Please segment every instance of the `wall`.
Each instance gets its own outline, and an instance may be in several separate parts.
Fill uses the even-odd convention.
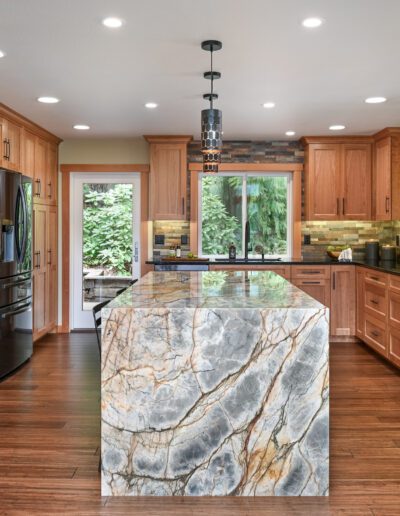
[[[65,140],[61,143],[59,149],[59,164],[145,164],[149,163],[149,147],[147,142],[143,138],[125,139],[99,139],[81,138]],[[62,269],[62,237],[63,239],[61,224],[62,205],[61,184],[61,175],[59,172],[59,206],[58,210],[59,224],[59,235],[58,248],[59,254],[58,275],[59,293],[58,314],[59,324],[61,323],[62,305],[62,291],[61,287]]]

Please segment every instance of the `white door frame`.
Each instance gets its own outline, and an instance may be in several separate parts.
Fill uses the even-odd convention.
[[[140,265],[141,261],[140,236],[141,213],[140,208],[140,173],[132,172],[106,172],[91,172],[87,173],[73,172],[70,175],[70,269],[70,329],[80,329],[93,328],[93,320],[92,311],[82,311],[83,300],[82,277],[82,257],[83,235],[82,229],[83,201],[83,185],[89,183],[118,183],[133,184],[133,205],[132,220],[133,224],[132,243],[133,254],[132,259],[132,275],[135,279],[140,277]]]

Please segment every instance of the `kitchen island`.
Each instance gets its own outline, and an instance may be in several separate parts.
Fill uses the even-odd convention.
[[[102,419],[102,496],[142,495],[233,495],[250,496],[327,495],[329,484],[329,428],[328,309],[273,272],[151,272],[103,309],[102,364],[101,371]]]

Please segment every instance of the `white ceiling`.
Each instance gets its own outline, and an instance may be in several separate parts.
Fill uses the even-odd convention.
[[[328,125],[345,124],[347,129],[340,134],[368,134],[387,126],[400,125],[400,29],[400,0],[62,0],[0,0],[0,49],[8,54],[0,62],[0,100],[61,137],[132,137],[144,134],[199,134],[200,112],[208,104],[201,98],[210,86],[201,74],[209,68],[209,54],[200,49],[201,40],[212,38],[223,40],[223,49],[215,55],[215,69],[222,71],[222,79],[215,84],[220,97],[217,106],[223,110],[224,139],[258,139],[285,138],[284,132],[293,128],[297,136],[329,134]],[[119,16],[126,21],[120,30],[105,29],[100,22],[105,16]],[[302,18],[315,15],[324,18],[325,22],[319,29],[307,30],[301,26]],[[40,95],[52,95],[62,99],[58,105],[41,105],[34,100]],[[379,105],[368,105],[363,102],[367,96],[386,96],[389,102]],[[85,134],[72,130],[72,124],[87,123],[93,128]],[[159,109],[149,110],[142,107],[147,100],[159,103]],[[262,102],[275,101],[277,106],[270,111],[261,107]]]

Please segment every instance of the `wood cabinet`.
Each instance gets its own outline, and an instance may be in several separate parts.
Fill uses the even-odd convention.
[[[340,139],[326,137],[324,138],[303,138],[302,141],[305,146],[305,215],[307,220],[371,220],[372,146],[372,138],[344,138]]]
[[[57,323],[57,244],[57,207],[49,206],[42,204],[34,204],[34,251],[33,260],[34,270],[33,274],[34,296],[34,339],[36,340],[46,333],[53,330]]]
[[[1,136],[2,146],[2,166],[7,169],[20,172],[21,168],[21,139],[22,127],[18,124],[6,118],[1,119],[2,132]]]
[[[398,200],[400,196],[400,128],[388,128],[375,135],[374,158],[373,189],[374,193],[373,198],[373,208],[375,220],[398,220],[400,217],[400,204]]]
[[[193,138],[189,136],[145,136],[145,138],[150,144],[150,212],[153,220],[185,220],[187,213],[187,143]]]
[[[330,328],[330,334],[337,337],[342,336],[350,337],[356,335],[356,290],[355,269],[354,265],[331,265],[331,295]]]
[[[57,287],[58,281],[57,270],[57,202],[58,154],[58,146],[61,140],[44,129],[0,103],[0,141],[2,146],[0,156],[0,166],[27,175],[33,179],[33,199],[34,203],[33,218],[33,302],[34,340],[53,330],[57,323]]]
[[[325,306],[330,307],[331,303],[331,291],[330,270],[330,266],[294,265],[293,264],[291,272],[291,280],[293,284],[321,303]]]

